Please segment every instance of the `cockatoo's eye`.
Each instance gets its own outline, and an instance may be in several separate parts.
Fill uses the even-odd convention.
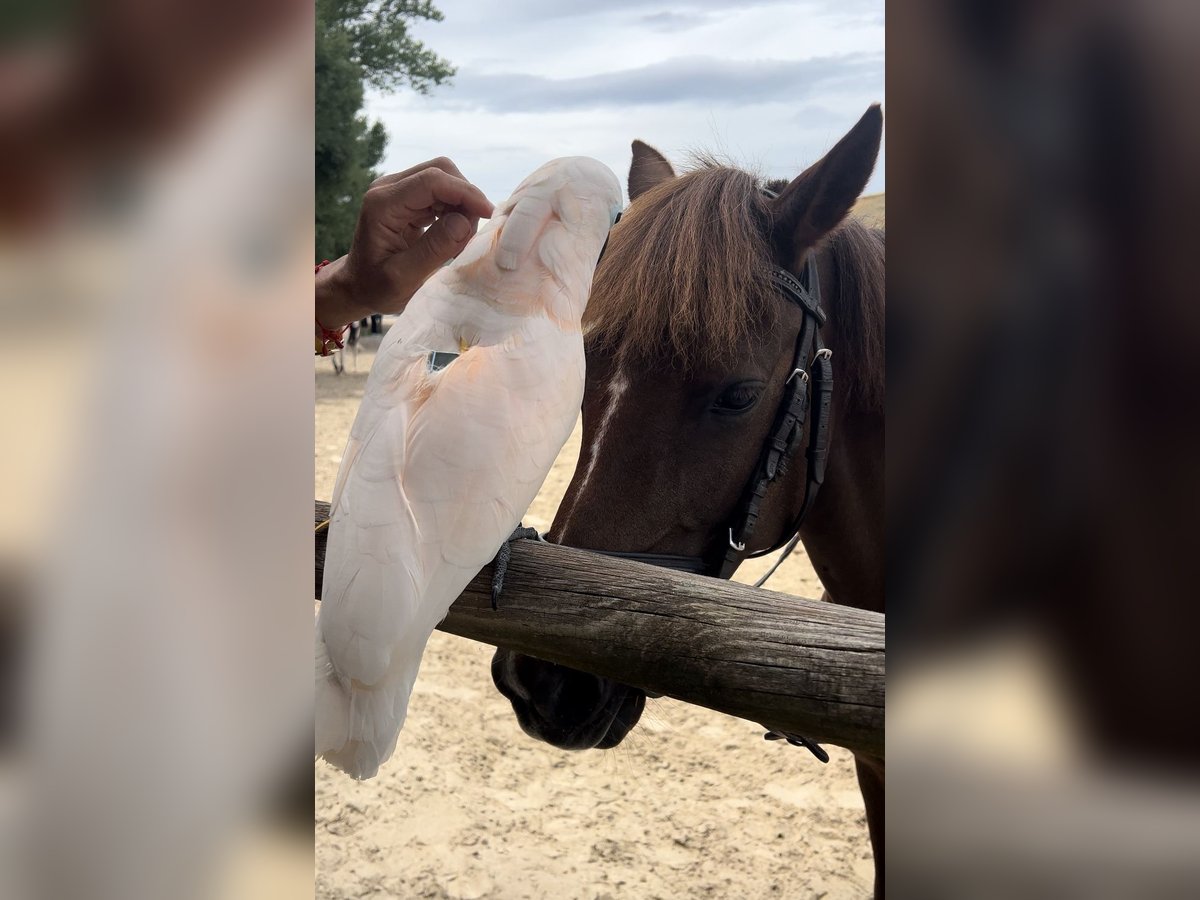
[[[616,225],[620,221],[622,214],[621,210],[617,209],[612,211],[612,216],[610,228]]]
[[[764,384],[758,381],[747,381],[736,383],[728,386],[722,390],[713,403],[712,410],[715,414],[732,416],[747,412],[755,406],[763,392]]]

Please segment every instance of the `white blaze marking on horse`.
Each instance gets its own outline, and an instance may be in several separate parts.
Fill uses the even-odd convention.
[[[629,388],[630,383],[622,368],[616,374],[610,382],[607,389],[609,399],[608,404],[602,416],[585,473],[576,496],[577,500],[584,492],[595,467],[611,422],[618,407],[621,398]]]

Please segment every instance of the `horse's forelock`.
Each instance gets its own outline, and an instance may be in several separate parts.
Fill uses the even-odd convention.
[[[701,160],[700,167],[677,178],[667,179],[637,198],[614,230],[595,277],[585,317],[588,338],[619,356],[672,363],[686,369],[702,364],[729,365],[745,347],[747,338],[775,327],[782,303],[768,276],[774,262],[768,236],[770,204],[754,175],[710,160]],[[884,243],[882,233],[850,218],[824,240],[836,287],[823,298],[829,315],[830,344],[839,347],[838,377],[852,402],[867,409],[881,409],[884,395]],[[782,190],[786,182],[767,182],[767,188]]]
[[[623,355],[666,356],[681,366],[728,361],[753,330],[771,328],[779,311],[770,284],[771,249],[766,236],[769,211],[752,175],[733,168],[710,164],[655,186],[631,205],[613,234],[595,278],[585,320],[591,337]]]

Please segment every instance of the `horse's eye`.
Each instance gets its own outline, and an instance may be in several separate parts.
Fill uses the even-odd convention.
[[[713,411],[719,414],[728,415],[734,415],[746,412],[754,406],[761,395],[763,387],[762,382],[741,382],[725,388],[717,398],[713,405]]]

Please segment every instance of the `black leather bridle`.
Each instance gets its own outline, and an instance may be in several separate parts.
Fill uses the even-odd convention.
[[[814,253],[810,253],[801,281],[782,268],[772,269],[771,278],[786,300],[796,304],[802,312],[802,322],[797,335],[790,374],[757,465],[722,535],[728,539],[707,555],[698,557],[668,554],[597,551],[610,556],[635,560],[653,565],[729,579],[743,559],[761,557],[786,547],[785,556],[795,547],[795,538],[824,480],[828,455],[833,377],[831,351],[825,347],[819,331],[827,319],[820,305],[820,283]],[[762,504],[771,484],[784,475],[803,438],[810,411],[812,420],[806,453],[808,466],[804,497],[800,511],[782,537],[768,549],[745,553],[756,526]]]

